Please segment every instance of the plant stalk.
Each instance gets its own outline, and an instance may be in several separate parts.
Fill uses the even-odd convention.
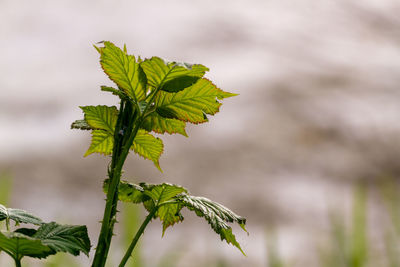
[[[94,267],[104,267],[109,249],[112,234],[115,221],[115,217],[117,209],[118,196],[117,193],[123,164],[126,158],[121,158],[121,150],[123,146],[123,139],[125,138],[124,131],[127,126],[126,124],[128,120],[127,117],[132,116],[132,109],[129,103],[122,100],[114,134],[114,145],[111,163],[111,165],[108,171],[108,175],[110,179],[109,189],[107,195],[101,230],[99,236],[94,259],[92,265]],[[122,164],[118,163],[122,160]],[[129,135],[129,132],[125,133]]]
[[[134,249],[137,243],[141,236],[144,232],[145,229],[154,216],[157,210],[158,210],[158,206],[155,206],[151,212],[148,215],[137,232],[132,241],[124,256],[119,265],[119,267],[124,267],[131,256]]]
[[[130,101],[121,100],[120,110],[114,133],[114,147],[112,157],[111,167],[109,173],[110,182],[107,195],[105,208],[102,223],[101,231],[99,235],[98,243],[96,250],[95,256],[93,260],[92,267],[104,267],[106,262],[113,232],[114,225],[116,220],[116,216],[118,200],[118,189],[121,176],[122,168],[129,153],[130,147],[131,147],[146,113],[160,88],[156,88],[150,98],[149,103],[139,117],[135,111],[139,113],[138,109],[133,110]],[[123,134],[126,130],[127,135],[120,135],[121,130]],[[134,117],[130,114],[134,111]]]
[[[95,255],[92,265],[92,267],[104,267],[105,265],[113,233],[114,223],[115,225],[118,200],[118,188],[121,177],[122,168],[124,164],[137,133],[143,120],[144,112],[139,117],[136,110],[132,109],[131,103],[125,101],[121,101],[120,111],[114,134],[114,146],[111,165],[109,172],[110,183],[108,190],[105,209],[102,224]]]
[[[14,258],[15,262],[15,266],[17,267],[21,267],[21,260],[16,258]]]

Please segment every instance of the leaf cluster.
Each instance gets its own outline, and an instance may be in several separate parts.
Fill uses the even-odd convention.
[[[186,136],[186,123],[192,123],[196,124],[208,121],[207,116],[217,114],[221,105],[219,100],[236,95],[231,93],[225,92],[218,88],[209,80],[203,77],[209,69],[201,64],[192,64],[166,61],[158,57],[143,60],[127,53],[126,47],[121,49],[106,40],[101,47],[94,46],[100,54],[100,63],[103,70],[114,83],[116,87],[102,86],[100,90],[110,92],[133,107],[134,118],[132,122],[140,127],[134,139],[131,149],[141,156],[154,162],[155,166],[160,170],[159,159],[163,151],[163,142],[150,132],[161,134],[180,134]],[[71,126],[72,128],[92,131],[92,142],[84,156],[94,153],[108,155],[112,154],[113,150],[117,120],[121,111],[114,106],[85,106],[81,108],[84,114],[83,120],[77,120]],[[120,130],[117,126],[118,134],[124,135],[130,134],[128,127]]]

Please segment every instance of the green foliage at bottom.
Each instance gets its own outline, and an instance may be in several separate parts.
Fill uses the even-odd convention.
[[[158,218],[162,221],[163,227],[163,234],[168,227],[180,222],[184,219],[181,213],[182,208],[186,208],[194,212],[197,216],[202,217],[207,221],[215,232],[220,235],[221,239],[235,246],[244,254],[242,249],[237,241],[235,236],[232,232],[232,228],[227,223],[237,223],[242,229],[246,231],[245,227],[246,219],[236,214],[224,206],[218,203],[203,197],[192,196],[188,194],[188,190],[181,186],[166,183],[158,184],[154,184],[140,183],[139,185],[130,183],[122,180],[119,187],[119,200],[127,202],[138,203],[143,203],[144,207],[150,212],[155,210],[154,218]],[[106,178],[103,188],[106,194],[108,192],[109,180]]]
[[[45,223],[39,218],[23,210],[10,208],[0,205],[0,221],[5,220],[7,223],[7,230],[0,231],[0,251],[3,251],[13,258],[17,266],[21,265],[21,260],[24,256],[41,259],[60,252],[66,252],[76,256],[82,252],[88,256],[91,245],[88,235],[86,226],[62,225],[53,222]],[[11,220],[15,221],[16,225],[20,223],[39,225],[38,229],[30,228],[19,228],[14,231],[10,231],[9,222]]]

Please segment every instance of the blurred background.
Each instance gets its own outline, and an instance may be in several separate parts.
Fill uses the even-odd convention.
[[[165,150],[160,162],[164,172],[158,172],[151,162],[132,155],[127,160],[124,179],[134,182],[163,182],[178,183],[190,189],[192,194],[204,196],[224,204],[248,219],[249,236],[233,228],[248,257],[220,240],[203,220],[185,212],[185,222],[168,229],[162,239],[160,221],[152,222],[140,243],[134,266],[239,266],[302,266],[400,266],[400,203],[398,179],[400,175],[400,49],[400,3],[395,0],[317,0],[177,1],[93,1],[22,1],[0,0],[0,202],[14,208],[24,209],[48,221],[56,220],[62,223],[88,225],[92,243],[96,245],[104,204],[104,196],[101,188],[109,159],[99,155],[83,156],[89,145],[90,133],[70,129],[70,123],[83,117],[78,106],[99,104],[118,105],[117,98],[100,90],[100,86],[111,84],[100,68],[98,54],[92,46],[97,41],[109,40],[120,46],[126,43],[128,52],[145,58],[156,55],[170,60],[204,64],[211,69],[207,76],[224,90],[241,95],[224,101],[221,111],[206,124],[188,127],[189,138],[175,135],[163,137]],[[115,266],[126,246],[126,236],[132,236],[144,216],[142,207],[120,206],[120,222],[112,248],[109,266]],[[23,260],[24,266],[88,266],[94,250],[89,257],[52,256],[42,265],[36,260]],[[0,266],[12,266],[6,255],[0,254]]]

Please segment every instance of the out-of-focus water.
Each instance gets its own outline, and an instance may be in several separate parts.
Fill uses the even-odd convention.
[[[304,246],[313,246],[315,234],[326,232],[326,213],[329,205],[347,206],[349,195],[348,179],[373,179],[386,172],[397,177],[399,169],[395,159],[399,157],[400,71],[400,4],[395,0],[375,1],[231,1],[4,1],[0,2],[0,152],[0,167],[10,169],[15,174],[16,184],[13,201],[18,207],[33,210],[49,219],[56,215],[71,223],[92,223],[91,235],[95,237],[102,208],[100,184],[106,170],[98,165],[108,162],[95,155],[81,160],[89,138],[87,134],[69,130],[70,123],[82,116],[79,105],[117,104],[115,97],[99,91],[99,86],[110,83],[99,66],[97,52],[91,46],[98,41],[110,40],[119,45],[127,44],[129,52],[146,58],[155,55],[173,60],[201,63],[211,68],[208,76],[222,89],[241,94],[224,102],[221,112],[204,125],[189,128],[190,139],[174,136],[166,138],[166,152],[161,162],[165,174],[158,174],[148,162],[132,161],[127,171],[128,175],[157,182],[164,178],[192,188],[192,192],[221,201],[249,218],[250,237],[241,234],[240,239],[249,257],[244,258],[231,247],[221,244],[206,227],[199,226],[191,219],[183,225],[175,226],[166,238],[177,241],[183,232],[193,240],[186,261],[212,253],[233,257],[239,266],[262,266],[265,262],[264,228],[273,224],[278,230],[284,256],[295,259],[298,266],[312,266],[316,262],[311,253],[304,253]],[[158,240],[159,232],[152,229],[145,241]],[[198,236],[193,230],[194,224],[207,234]],[[74,206],[73,211],[58,211],[65,205]],[[159,242],[160,249],[168,242]]]

